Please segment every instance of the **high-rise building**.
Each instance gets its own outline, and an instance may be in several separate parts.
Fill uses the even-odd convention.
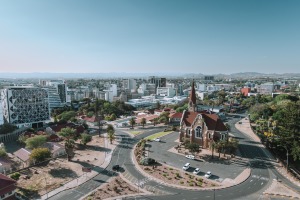
[[[48,88],[43,88],[48,91],[48,98],[50,111],[51,110],[55,108],[60,108],[64,106],[64,103],[63,105],[59,94],[57,90],[59,88],[53,87],[46,87]]]
[[[123,82],[123,88],[126,89],[131,90],[129,91],[133,90],[136,90],[136,80],[132,79],[124,79]]]
[[[166,78],[161,78],[153,76],[151,76],[149,77],[149,81],[151,84],[155,84],[155,88],[160,87],[166,87]]]
[[[0,125],[2,125],[4,123],[3,114],[1,103],[3,101],[2,96],[2,92],[1,91],[3,90],[0,90]]]
[[[2,100],[3,98],[2,105],[3,111],[4,121],[15,125],[19,127],[34,127],[34,128],[43,126],[43,123],[50,120],[50,112],[48,99],[48,94],[47,90],[41,88],[31,87],[19,87],[10,87],[2,90]]]

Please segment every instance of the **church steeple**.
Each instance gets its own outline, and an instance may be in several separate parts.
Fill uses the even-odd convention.
[[[189,99],[189,106],[188,110],[194,112],[198,111],[197,110],[196,100],[196,96],[194,84],[194,80],[193,80],[190,94]]]

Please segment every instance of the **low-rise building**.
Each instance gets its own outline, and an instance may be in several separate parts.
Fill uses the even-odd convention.
[[[16,185],[16,181],[2,174],[0,174],[0,200],[12,200],[16,199],[15,195]]]

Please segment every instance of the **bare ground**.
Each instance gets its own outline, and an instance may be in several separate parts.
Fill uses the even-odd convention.
[[[20,171],[21,176],[18,182],[18,186],[19,190],[27,196],[33,197],[37,197],[42,195],[57,188],[70,181],[82,175],[83,174],[82,169],[83,166],[87,166],[100,165],[104,160],[104,154],[107,149],[103,148],[104,142],[104,138],[100,138],[99,136],[93,136],[93,140],[85,147],[80,149],[75,149],[75,156],[70,162],[65,158],[58,158],[47,163],[41,166],[37,166],[24,170]]]
[[[136,188],[129,184],[125,181],[119,176],[114,178],[108,183],[103,185],[95,192],[90,195],[83,200],[88,200],[105,199],[120,196],[124,195],[137,194],[138,192],[137,188]]]

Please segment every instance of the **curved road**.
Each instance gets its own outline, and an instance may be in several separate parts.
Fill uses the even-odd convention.
[[[57,194],[49,199],[78,199],[96,188],[107,181],[110,177],[114,176],[112,169],[113,165],[118,164],[123,167],[124,171],[133,177],[143,183],[143,187],[155,191],[155,193],[161,195],[155,195],[132,197],[128,197],[125,199],[147,199],[170,200],[215,199],[260,199],[260,195],[265,191],[275,177],[281,179],[283,183],[296,190],[300,189],[276,171],[272,163],[259,146],[250,138],[235,129],[234,124],[241,119],[232,118],[228,123],[231,125],[235,137],[238,137],[240,142],[239,149],[242,157],[250,160],[249,164],[251,168],[251,175],[245,182],[233,187],[213,191],[213,190],[196,191],[180,189],[166,186],[151,180],[141,174],[134,165],[131,156],[132,148],[139,140],[163,129],[156,128],[134,138],[130,138],[127,133],[125,133],[117,129],[116,134],[121,139],[113,154],[111,162],[106,169],[96,168],[99,173],[97,176],[76,188]]]

